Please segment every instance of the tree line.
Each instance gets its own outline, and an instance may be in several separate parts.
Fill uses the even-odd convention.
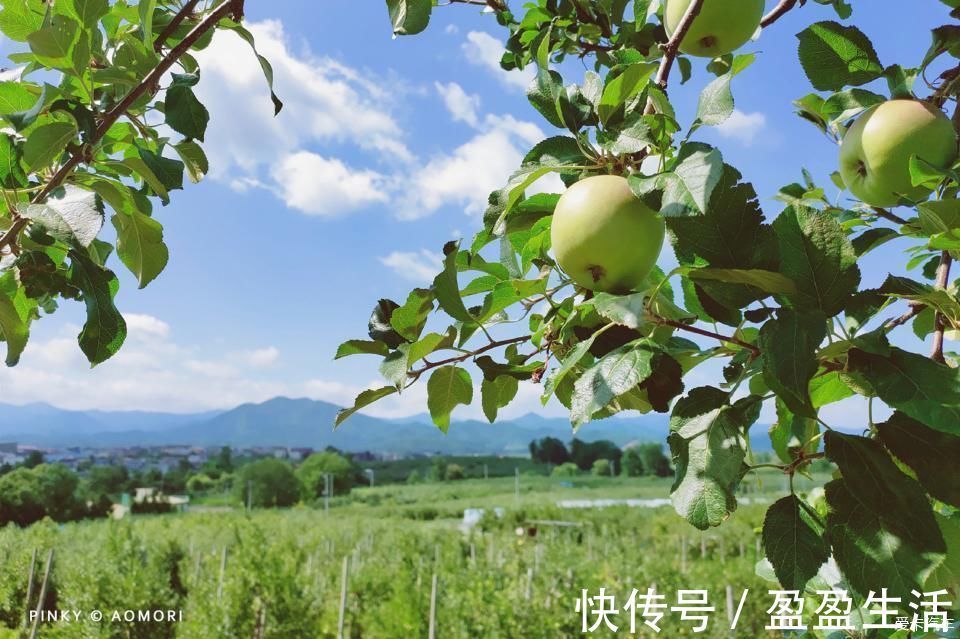
[[[529,446],[531,458],[534,462],[551,465],[555,475],[573,475],[579,472],[592,472],[599,475],[617,475],[624,474],[631,477],[646,476],[667,477],[673,475],[673,470],[661,444],[649,443],[629,445],[622,449],[612,442],[605,440],[587,442],[574,438],[568,447],[563,441],[553,437],[545,437],[531,442]]]

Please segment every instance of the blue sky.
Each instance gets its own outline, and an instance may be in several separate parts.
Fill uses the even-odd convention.
[[[83,309],[74,303],[35,325],[33,340],[18,368],[0,373],[4,402],[48,401],[64,407],[187,410],[225,407],[278,395],[307,396],[344,403],[377,378],[375,359],[359,357],[333,363],[332,356],[341,340],[363,336],[370,309],[379,297],[403,298],[412,286],[425,284],[445,240],[475,232],[484,195],[502,183],[527,148],[551,130],[525,101],[523,73],[506,74],[497,68],[498,48],[505,35],[492,18],[465,4],[437,8],[428,32],[412,38],[392,39],[383,2],[248,1],[247,21],[276,70],[277,91],[288,106],[275,120],[255,60],[235,35],[223,34],[201,58],[203,73],[199,91],[213,114],[207,145],[213,168],[207,181],[174,194],[173,203],[160,212],[172,258],[166,272],[143,292],[126,273],[118,302],[132,326],[129,341],[119,356],[90,372],[74,342]],[[769,219],[782,207],[771,198],[779,186],[799,179],[799,167],[806,167],[825,185],[836,166],[836,147],[793,114],[792,100],[812,91],[796,58],[796,33],[815,20],[835,19],[832,9],[810,2],[780,21],[743,49],[760,53],[757,62],[734,82],[737,112],[727,125],[696,136],[721,148],[726,159],[755,184]],[[854,20],[871,37],[884,64],[918,65],[929,43],[929,28],[946,21],[946,7],[937,0],[918,0],[905,12],[901,1],[873,0],[855,4]],[[699,91],[710,78],[695,60],[695,77],[685,86],[671,88],[682,122],[689,124]],[[865,283],[879,284],[906,244],[893,242],[863,262]],[[391,416],[424,412],[424,394],[412,393],[377,410]],[[537,388],[529,388],[508,416],[536,408]],[[561,68],[567,82],[581,80],[583,68],[576,60]],[[479,414],[476,406],[461,415]]]

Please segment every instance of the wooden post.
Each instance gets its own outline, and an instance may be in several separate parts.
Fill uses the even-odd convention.
[[[345,555],[343,559],[341,591],[338,624],[338,639],[344,639],[345,617],[348,591],[349,573],[349,555]]]
[[[758,537],[755,541],[755,556],[756,560],[759,560],[761,556],[761,542],[759,538]]]
[[[217,601],[220,601],[222,597],[222,593],[225,575],[225,571],[227,558],[227,549],[225,545],[222,549],[218,582],[217,593]]]
[[[476,568],[476,548],[474,543],[470,543],[470,559],[471,567]]]
[[[681,558],[680,570],[681,574],[685,574],[687,571],[687,540],[685,536],[681,536],[681,547],[680,560]]]
[[[700,554],[702,559],[705,559],[707,555],[706,539],[705,536],[701,535],[700,540]]]
[[[22,628],[26,628],[29,621],[29,612],[31,609],[31,602],[34,585],[37,555],[39,553],[35,547],[32,552],[31,557],[25,603],[25,614]]]
[[[35,610],[36,615],[31,628],[29,639],[35,639],[39,627],[40,619],[40,614],[43,608],[44,602],[46,596],[48,583],[52,568],[54,557],[54,550],[52,547],[49,552],[37,603]]]
[[[726,604],[728,620],[731,626],[733,625],[734,617],[735,613],[733,591],[732,586],[728,585],[726,587]]]
[[[485,480],[488,479],[488,465],[486,464],[483,465],[484,471],[484,478]]]
[[[739,557],[743,558],[745,555],[745,545],[742,539],[739,543]]]
[[[721,563],[725,562],[726,558],[726,547],[725,540],[722,536],[719,541],[719,547],[720,559]]]
[[[515,499],[519,504],[520,496],[520,474],[519,467],[515,467]]]
[[[534,571],[533,568],[528,568],[526,577],[525,598],[528,601],[530,601],[532,597],[532,591]]]
[[[438,575],[435,571],[432,578],[432,585],[430,601],[429,623],[428,634],[428,639],[435,639],[436,635],[436,619],[437,607],[438,585]]]

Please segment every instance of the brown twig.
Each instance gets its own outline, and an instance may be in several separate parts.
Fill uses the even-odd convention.
[[[450,364],[463,362],[491,350],[505,346],[523,343],[531,339],[531,335],[524,336],[491,342],[473,351],[468,352],[461,355],[434,362],[428,363],[419,369],[411,371],[408,374],[411,379],[411,383],[415,381],[424,373],[431,369]]]
[[[926,308],[926,305],[919,303],[911,303],[908,311],[902,315],[886,322],[885,326],[888,331],[907,323],[922,312]]]
[[[166,41],[176,30],[186,18],[193,14],[194,9],[200,0],[188,0],[181,9],[172,19],[165,29],[159,35],[154,43],[154,50],[159,53]]]
[[[691,325],[676,321],[660,317],[655,317],[654,321],[660,324],[714,339],[739,346],[751,352],[754,358],[761,356],[761,349],[755,345],[731,336],[727,336]]]
[[[903,225],[907,224],[909,221],[883,208],[877,207],[872,207],[873,212],[879,217],[898,224]]]
[[[663,47],[663,56],[656,77],[656,83],[661,89],[665,89],[668,83],[671,70],[678,54],[680,45],[692,26],[693,22],[700,13],[705,0],[694,0],[688,8],[669,41]],[[648,111],[652,105],[648,103]]]
[[[772,10],[763,17],[761,21],[761,27],[765,28],[771,25],[797,5],[798,0],[781,0],[781,2]]]
[[[167,53],[154,70],[127,94],[125,98],[104,116],[89,143],[90,147],[96,145],[135,102],[148,92],[155,91],[163,77],[184,54],[203,36],[212,29],[225,17],[242,13],[243,0],[231,0],[219,6],[199,24],[179,43]],[[82,153],[74,153],[50,179],[44,187],[32,200],[34,204],[42,202],[55,190],[60,187],[78,165],[82,163],[84,158]],[[0,241],[1,247],[9,232]]]
[[[935,327],[930,357],[934,360],[945,364],[945,359],[943,351],[944,343],[944,334],[946,329],[947,321],[941,313],[937,312],[935,318]],[[935,287],[941,290],[947,288],[952,261],[952,257],[948,251],[944,250],[941,255],[940,263],[938,267]]]

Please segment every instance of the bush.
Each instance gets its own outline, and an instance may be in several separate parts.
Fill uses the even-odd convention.
[[[457,480],[461,480],[465,478],[465,475],[463,467],[457,464],[450,464],[446,466],[445,476],[446,480],[450,481]]]
[[[289,463],[273,458],[266,458],[248,464],[241,469],[238,477],[239,481],[235,482],[234,493],[243,503],[247,501],[248,489],[252,507],[288,507],[298,502],[301,490],[301,485]]]
[[[591,468],[591,473],[596,476],[610,476],[613,474],[612,470],[613,468],[609,459],[598,459],[593,464]]]
[[[580,471],[577,465],[571,462],[567,462],[553,468],[550,476],[557,477],[574,477],[578,475]]]
[[[333,478],[333,494],[344,494],[349,493],[353,485],[355,472],[352,462],[346,458],[334,452],[326,451],[309,456],[296,471],[296,475],[302,486],[303,495],[305,499],[312,500],[322,497],[325,489],[324,474],[331,474]]]

